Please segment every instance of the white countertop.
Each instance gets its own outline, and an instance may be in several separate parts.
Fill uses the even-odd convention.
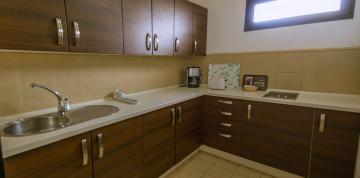
[[[350,95],[323,93],[307,92],[295,91],[300,93],[297,101],[266,98],[261,97],[267,92],[245,92],[240,89],[218,90],[212,90],[205,88],[189,89],[191,88],[182,88],[173,86],[159,89],[136,93],[128,95],[130,97],[138,100],[140,103],[136,105],[131,105],[112,100],[101,100],[77,104],[73,105],[74,108],[89,105],[112,105],[120,108],[119,112],[110,116],[91,120],[82,123],[46,133],[31,136],[17,137],[10,137],[2,136],[1,140],[2,144],[3,157],[5,158],[36,148],[73,136],[83,133],[124,120],[185,101],[191,99],[205,95],[225,97],[248,100],[292,105],[317,108],[360,113],[360,95]],[[57,108],[52,108],[44,110],[10,116],[2,117],[0,119],[4,123],[22,118],[24,118],[55,112]]]

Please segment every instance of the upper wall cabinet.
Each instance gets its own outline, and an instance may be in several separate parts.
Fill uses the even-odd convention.
[[[174,13],[174,0],[123,0],[124,12],[124,24],[125,52],[126,54],[147,55],[172,55],[173,53]]]
[[[153,54],[156,55],[173,55],[174,43],[174,0],[152,0],[152,12],[153,18],[152,16],[153,24]]]
[[[193,5],[189,2],[185,0],[175,0],[175,44],[174,55],[177,56],[192,56],[193,54],[193,41],[192,22],[192,18]]]
[[[123,0],[123,11],[124,45],[124,50],[125,54],[149,55],[153,54],[152,53],[152,20],[151,15],[152,17],[151,6],[151,0]]]
[[[207,21],[208,11],[207,9],[200,6],[194,4],[193,7],[193,45],[194,55],[197,56],[206,56],[207,33]]]
[[[121,0],[66,0],[66,8],[68,23],[70,52],[80,52],[103,53],[123,53],[123,39],[122,16],[122,9]]]
[[[22,0],[6,0],[0,2],[0,48],[3,49],[26,50],[49,51],[68,51],[68,42],[66,20],[64,2],[63,0],[38,0],[34,1]]]

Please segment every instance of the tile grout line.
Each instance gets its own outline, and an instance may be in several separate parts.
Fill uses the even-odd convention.
[[[209,170],[213,167],[214,167],[216,163],[220,158],[217,157],[215,162],[214,160],[214,162],[204,173],[201,177],[204,177]]]

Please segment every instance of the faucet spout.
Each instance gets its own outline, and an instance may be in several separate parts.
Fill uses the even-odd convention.
[[[58,92],[54,90],[47,86],[41,84],[35,83],[31,83],[30,86],[30,88],[40,88],[44,89],[53,94],[57,98],[58,102],[58,114],[61,116],[63,116],[65,113],[66,112],[70,110],[70,105],[68,101],[68,98],[64,97]]]

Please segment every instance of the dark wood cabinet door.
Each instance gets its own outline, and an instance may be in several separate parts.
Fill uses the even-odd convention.
[[[123,18],[124,40],[124,50],[125,54],[144,55],[152,55],[152,37],[153,39],[152,32],[152,5],[151,0],[122,0],[123,6]]]
[[[144,115],[144,178],[156,178],[165,172],[175,164],[175,129],[173,124],[173,118],[171,109],[174,109],[174,107],[166,107],[168,108],[161,109],[148,114]]]
[[[197,56],[206,56],[207,40],[207,21],[208,11],[207,9],[200,6],[194,4],[193,7],[193,41],[194,55]]]
[[[66,23],[65,6],[63,0],[38,0],[34,1],[22,0],[5,0],[0,3],[0,49],[30,50],[43,51],[69,51],[68,46],[67,27]],[[58,28],[56,18],[60,19],[62,28],[63,38],[61,38],[61,28]],[[61,45],[61,39],[63,40]]]
[[[91,139],[91,133],[85,133],[57,142],[23,153],[5,159],[4,163],[6,175],[6,178],[54,178],[61,177],[92,178]],[[88,160],[87,164],[83,167],[83,155],[82,140],[86,140],[86,144],[88,153]]]
[[[176,56],[192,56],[193,54],[193,41],[192,36],[193,38],[192,25],[192,4],[186,0],[175,0],[175,25],[174,54]]]
[[[153,54],[156,55],[166,55],[171,56],[173,55],[174,43],[174,9],[175,7],[174,0],[152,0],[152,12],[153,34]]]
[[[71,52],[79,52],[102,53],[123,53],[123,39],[122,16],[122,7],[121,0],[66,0],[66,10],[68,22],[69,36],[69,44]],[[81,36],[77,36],[77,29],[79,30]]]
[[[143,120],[142,116],[130,119],[102,128],[96,130],[92,132],[93,152],[93,158],[94,162],[93,170],[94,178],[108,178],[112,177],[121,178],[138,178],[142,177],[143,163]]]
[[[360,128],[360,114],[343,112],[326,110],[317,110],[315,120],[314,133],[312,145],[312,152],[310,172],[310,178],[353,178],[355,169],[356,160]],[[323,119],[323,131],[319,128]]]
[[[246,111],[246,118],[244,140],[243,146],[244,150],[244,156],[248,159],[255,161],[292,173],[306,177],[308,173],[311,140],[312,136],[312,131],[314,116],[314,109],[287,105],[256,102],[245,102]]]
[[[203,97],[198,98],[183,102],[176,106],[176,108],[178,111],[178,115],[176,127],[176,162],[179,162],[198,148],[201,144],[200,136],[201,132],[201,110]]]

